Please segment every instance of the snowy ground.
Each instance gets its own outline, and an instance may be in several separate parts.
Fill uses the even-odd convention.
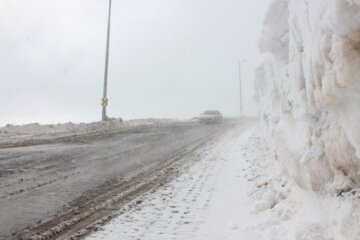
[[[260,161],[255,162],[249,171],[248,178],[257,187],[251,195],[262,220],[256,225],[263,233],[265,239],[291,239],[302,240],[309,239],[360,240],[360,234],[360,111],[360,84],[359,77],[360,55],[360,0],[318,0],[314,1],[284,0],[273,0],[264,21],[264,27],[259,47],[266,56],[264,63],[257,69],[256,86],[263,132],[272,153]]]
[[[184,121],[165,119],[143,119],[124,121],[121,119],[110,119],[107,121],[103,122],[83,123],[77,124],[69,122],[70,123],[57,124],[41,125],[37,123],[34,123],[22,125],[14,125],[10,124],[0,128],[0,148],[3,148],[44,144],[64,142],[81,141],[88,141],[89,139],[96,140],[107,134],[111,134],[128,131],[158,126],[159,127],[166,125],[177,123],[184,123]]]
[[[40,144],[9,148],[0,148],[0,239],[7,239],[13,233],[19,234],[37,227],[36,231],[30,231],[29,235],[45,232],[54,225],[47,224],[47,219],[58,218],[69,211],[74,210],[74,214],[67,215],[64,221],[79,215],[77,208],[82,207],[81,213],[88,212],[84,205],[90,208],[95,204],[101,205],[100,197],[106,198],[109,192],[123,191],[127,184],[131,185],[131,180],[143,182],[143,178],[154,171],[154,174],[175,157],[180,157],[187,154],[188,150],[206,142],[214,136],[230,129],[237,123],[225,120],[223,124],[211,125],[188,122],[159,122],[155,121],[126,128],[127,124],[107,122],[103,125],[114,124],[115,126],[100,127],[95,135],[89,134],[84,134],[74,131],[75,135],[55,143],[51,139]],[[20,127],[20,132],[26,132],[26,127]],[[28,139],[32,139],[30,134]],[[118,126],[117,130],[113,129]]]
[[[199,153],[201,160],[186,170],[176,179],[163,187],[136,200],[139,204],[130,203],[128,211],[112,221],[100,231],[87,238],[92,240],[103,239],[140,239],[144,240],[149,239],[241,239],[257,239],[255,235],[244,228],[251,217],[251,200],[247,196],[247,185],[243,169],[247,168],[245,148],[240,147],[245,145],[252,131],[242,134],[245,126],[241,126],[228,133],[220,139],[210,144]]]
[[[208,145],[198,155],[200,159],[196,164],[184,169],[178,178],[162,187],[136,199],[125,207],[126,210],[99,231],[89,236],[87,240],[114,239],[133,240],[198,239],[217,240],[221,239],[270,240],[358,240],[360,235],[359,225],[360,211],[359,196],[354,192],[341,196],[321,194],[303,190],[289,178],[277,174],[276,166],[261,134],[259,129],[255,127],[243,133],[243,127],[239,127]]]
[[[211,131],[227,132],[221,136],[208,141],[206,145],[184,155],[183,163],[171,168],[174,173],[171,182],[163,180],[159,186],[144,194],[140,194],[130,199],[126,205],[111,211],[116,217],[100,229],[95,225],[96,232],[88,236],[89,240],[106,239],[142,240],[181,239],[199,239],[292,240],[360,240],[360,190],[354,189],[337,194],[324,191],[316,192],[305,189],[292,178],[279,171],[281,163],[274,158],[274,153],[269,150],[259,126],[254,126],[257,120],[249,119],[235,125],[221,126],[217,129],[210,125],[189,126],[176,124],[139,131],[116,135],[110,139],[87,144],[63,145],[67,152],[69,148],[79,148],[85,159],[95,151],[99,155],[98,147],[104,153],[117,154],[113,162],[106,154],[91,165],[88,161],[82,162],[80,157],[72,151],[69,156],[73,165],[75,159],[80,161],[78,167],[71,165],[70,169],[82,169],[82,173],[77,175],[65,172],[61,181],[49,181],[47,185],[35,183],[26,188],[29,179],[39,181],[42,177],[26,178],[27,169],[20,174],[20,180],[13,173],[12,178],[5,174],[0,182],[2,196],[0,200],[0,230],[10,228],[10,216],[20,215],[12,223],[29,217],[33,218],[52,204],[57,202],[53,196],[59,197],[62,192],[69,198],[68,190],[86,186],[92,182],[99,183],[94,176],[104,178],[99,173],[99,169],[104,169],[103,174],[107,175],[111,174],[119,175],[119,169],[116,164],[123,166],[116,151],[138,154],[140,151],[125,151],[118,147],[131,147],[141,139],[151,145],[146,145],[142,152],[147,160],[151,151],[162,149],[172,152],[168,144],[175,144],[174,149],[183,144],[182,139],[202,138]],[[46,164],[52,164],[53,159],[60,164],[63,163],[64,153],[59,144],[55,146],[62,158],[60,162],[52,152],[43,151],[48,145],[5,149],[0,150],[2,157],[1,164],[8,162],[15,165],[23,161],[16,152],[21,150],[24,157],[31,159],[43,159]],[[8,191],[11,179],[20,190],[13,193]],[[42,169],[59,172],[57,165],[55,167]],[[28,201],[37,196],[45,201]],[[105,159],[108,163],[110,172],[104,168]],[[51,162],[41,154],[49,154]],[[13,211],[11,206],[15,206],[19,211]],[[123,160],[135,158],[125,156]],[[154,153],[154,160],[160,154]],[[0,165],[0,170],[8,167]],[[38,207],[34,207],[33,203],[39,203]],[[180,133],[174,135],[176,128]],[[41,170],[40,177],[45,173]],[[30,209],[26,202],[31,203]],[[85,173],[90,177],[85,179]],[[92,170],[98,175],[93,175]],[[13,158],[12,153],[17,157]]]

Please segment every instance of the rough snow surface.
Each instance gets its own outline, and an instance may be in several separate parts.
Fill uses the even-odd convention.
[[[274,0],[265,19],[263,35],[260,41],[260,48],[267,55],[264,63],[257,71],[256,85],[262,122],[267,141],[273,151],[273,155],[282,175],[292,179],[302,188],[308,190],[337,193],[360,187],[360,47],[360,0]]]
[[[108,121],[89,123],[83,123],[77,124],[69,122],[70,123],[59,124],[41,125],[37,123],[22,125],[15,125],[9,124],[4,127],[0,128],[0,147],[5,147],[23,145],[31,145],[44,142],[53,141],[58,139],[76,136],[81,136],[101,134],[127,130],[137,128],[153,126],[161,124],[172,123],[179,122],[179,121],[167,119],[144,119],[124,121],[121,119],[109,119]]]
[[[120,123],[108,126],[109,122],[95,129],[100,131],[87,133],[84,135],[74,132],[75,136],[63,138],[55,142],[51,140],[36,142],[41,145],[6,148],[0,149],[0,240],[7,239],[15,232],[34,227],[40,222],[45,226],[40,232],[46,231],[45,235],[49,233],[46,221],[51,218],[60,219],[59,227],[63,224],[61,216],[71,209],[77,214],[77,207],[86,205],[91,201],[96,204],[92,209],[96,209],[100,200],[116,189],[126,190],[131,182],[140,181],[136,185],[148,183],[143,178],[159,173],[158,181],[161,182],[176,173],[177,165],[170,171],[163,170],[168,163],[181,156],[192,154],[192,149],[211,137],[234,127],[235,122],[225,120],[223,124],[214,125],[183,122],[149,121],[149,124],[137,124],[133,127],[125,123]],[[81,213],[88,214],[90,210],[86,207],[81,209]],[[82,214],[76,215],[75,219],[81,219]],[[245,120],[240,121],[246,123],[252,120]],[[94,195],[100,197],[91,200]],[[124,188],[120,182],[125,184]],[[153,182],[149,180],[151,186]],[[67,219],[72,216],[67,215]]]
[[[243,133],[239,127],[236,131],[227,134],[219,140],[208,146],[199,153],[200,160],[194,165],[184,169],[178,178],[136,200],[125,207],[126,211],[110,222],[97,232],[89,236],[88,240],[116,239],[129,240],[139,239],[144,240],[179,239],[204,240],[234,239],[255,240],[358,240],[360,235],[360,212],[359,193],[353,192],[338,196],[302,190],[294,180],[279,175],[271,154],[260,128],[254,128]]]
[[[246,171],[246,177],[249,182],[249,197],[254,200],[252,223],[248,225],[247,231],[259,231],[258,240],[358,240],[360,235],[360,213],[359,192],[354,191],[349,193],[344,193],[339,196],[311,191],[305,190],[298,185],[294,180],[281,175],[277,172],[278,168],[275,164],[265,141],[260,130],[248,138],[247,151],[249,154],[249,167]]]
[[[125,240],[140,239],[144,240],[179,239],[205,239],[209,240],[230,239],[258,239],[254,233],[246,231],[245,227],[251,218],[251,199],[247,197],[246,182],[244,175],[244,170],[246,166],[245,148],[242,148],[252,131],[242,135],[244,127],[240,127],[224,136],[219,140],[209,145],[199,153],[200,160],[194,165],[185,170],[178,178],[155,191],[147,194],[143,198],[135,200],[138,204],[112,221],[101,230],[86,238],[91,240],[108,239],[121,239]]]

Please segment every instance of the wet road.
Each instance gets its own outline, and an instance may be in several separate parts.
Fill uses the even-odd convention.
[[[235,123],[226,122],[219,125],[201,125],[197,123],[177,123],[154,127],[145,128],[117,134],[88,143],[72,143],[52,144],[4,149],[0,149],[0,239],[7,239],[12,233],[23,229],[30,225],[46,220],[67,209],[72,201],[80,197],[82,193],[101,185],[113,179],[125,178],[138,173],[149,166],[170,157],[173,152],[186,146],[212,135],[217,132],[222,132],[232,127]]]

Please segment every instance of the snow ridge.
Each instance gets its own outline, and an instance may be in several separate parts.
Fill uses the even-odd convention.
[[[263,129],[275,159],[279,164],[281,174],[293,179],[302,189],[330,193],[339,193],[360,187],[360,61],[360,0],[273,0],[264,22],[263,34],[259,44],[261,51],[266,54],[266,60],[257,70],[256,86]]]

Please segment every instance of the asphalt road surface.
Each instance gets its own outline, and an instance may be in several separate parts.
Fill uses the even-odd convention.
[[[79,141],[0,149],[0,239],[9,239],[13,233],[21,231],[26,228],[31,229],[32,225],[41,223],[65,211],[71,207],[72,202],[82,196],[84,192],[88,191],[114,179],[125,179],[131,176],[138,174],[149,166],[165,160],[178,150],[199,141],[206,139],[215,134],[223,132],[234,126],[234,122],[227,121],[221,124],[176,123],[134,130],[123,133],[113,134],[96,139],[84,141]]]

